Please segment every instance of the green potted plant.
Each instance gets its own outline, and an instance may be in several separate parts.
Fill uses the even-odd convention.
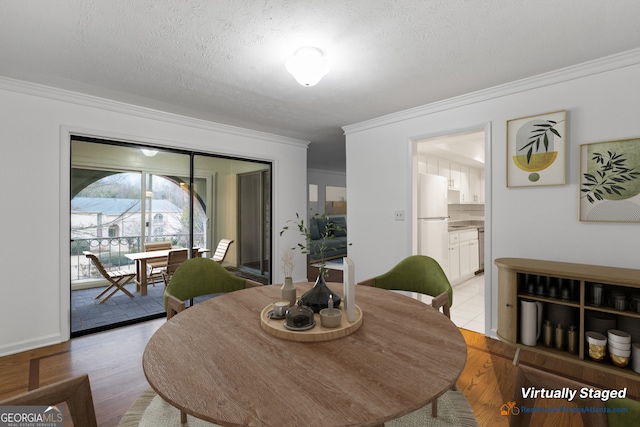
[[[328,307],[329,295],[331,295],[335,308],[340,304],[341,298],[338,294],[332,291],[327,287],[325,279],[326,271],[326,252],[336,250],[336,247],[331,248],[327,245],[327,241],[335,238],[335,231],[343,229],[330,221],[326,214],[321,215],[316,213],[312,215],[311,220],[323,218],[324,230],[318,230],[321,237],[319,245],[314,247],[311,230],[311,224],[306,222],[297,212],[295,219],[286,222],[294,225],[286,226],[281,230],[280,235],[290,229],[296,230],[303,239],[303,242],[299,242],[292,250],[298,249],[304,255],[309,256],[312,252],[320,255],[315,262],[319,268],[319,272],[313,288],[302,295],[301,300],[303,304],[311,308],[314,312],[318,312],[322,309]]]

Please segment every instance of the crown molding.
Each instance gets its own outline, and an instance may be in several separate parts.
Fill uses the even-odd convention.
[[[351,134],[378,127],[477,103],[564,82],[640,64],[640,48],[602,58],[523,79],[440,101],[420,106],[342,127],[345,135]]]
[[[4,90],[88,107],[159,121],[237,136],[245,137],[305,148],[309,147],[310,141],[306,141],[274,134],[209,121],[152,109],[108,99],[34,83],[0,76],[0,90]]]

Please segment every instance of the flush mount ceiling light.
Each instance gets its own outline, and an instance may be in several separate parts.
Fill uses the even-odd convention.
[[[329,65],[322,53],[318,48],[312,47],[304,47],[296,51],[293,57],[286,64],[287,69],[301,85],[308,87],[313,86],[318,83],[329,70]]]
[[[156,155],[158,152],[157,150],[145,149],[140,149],[143,154],[148,157],[152,157]]]

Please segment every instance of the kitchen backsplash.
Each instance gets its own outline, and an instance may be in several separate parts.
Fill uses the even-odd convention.
[[[484,204],[448,204],[448,212],[450,217],[449,221],[479,220],[484,220]]]

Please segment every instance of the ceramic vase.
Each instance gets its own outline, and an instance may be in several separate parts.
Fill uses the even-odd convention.
[[[300,299],[304,305],[312,309],[316,313],[323,309],[328,307],[329,296],[332,295],[334,308],[338,307],[341,301],[341,297],[336,293],[330,290],[326,284],[324,277],[324,269],[321,268],[314,285],[310,290],[303,294]]]
[[[297,300],[296,295],[296,288],[291,277],[285,277],[284,283],[281,288],[281,300],[285,301],[289,301],[289,306],[294,306]]]

